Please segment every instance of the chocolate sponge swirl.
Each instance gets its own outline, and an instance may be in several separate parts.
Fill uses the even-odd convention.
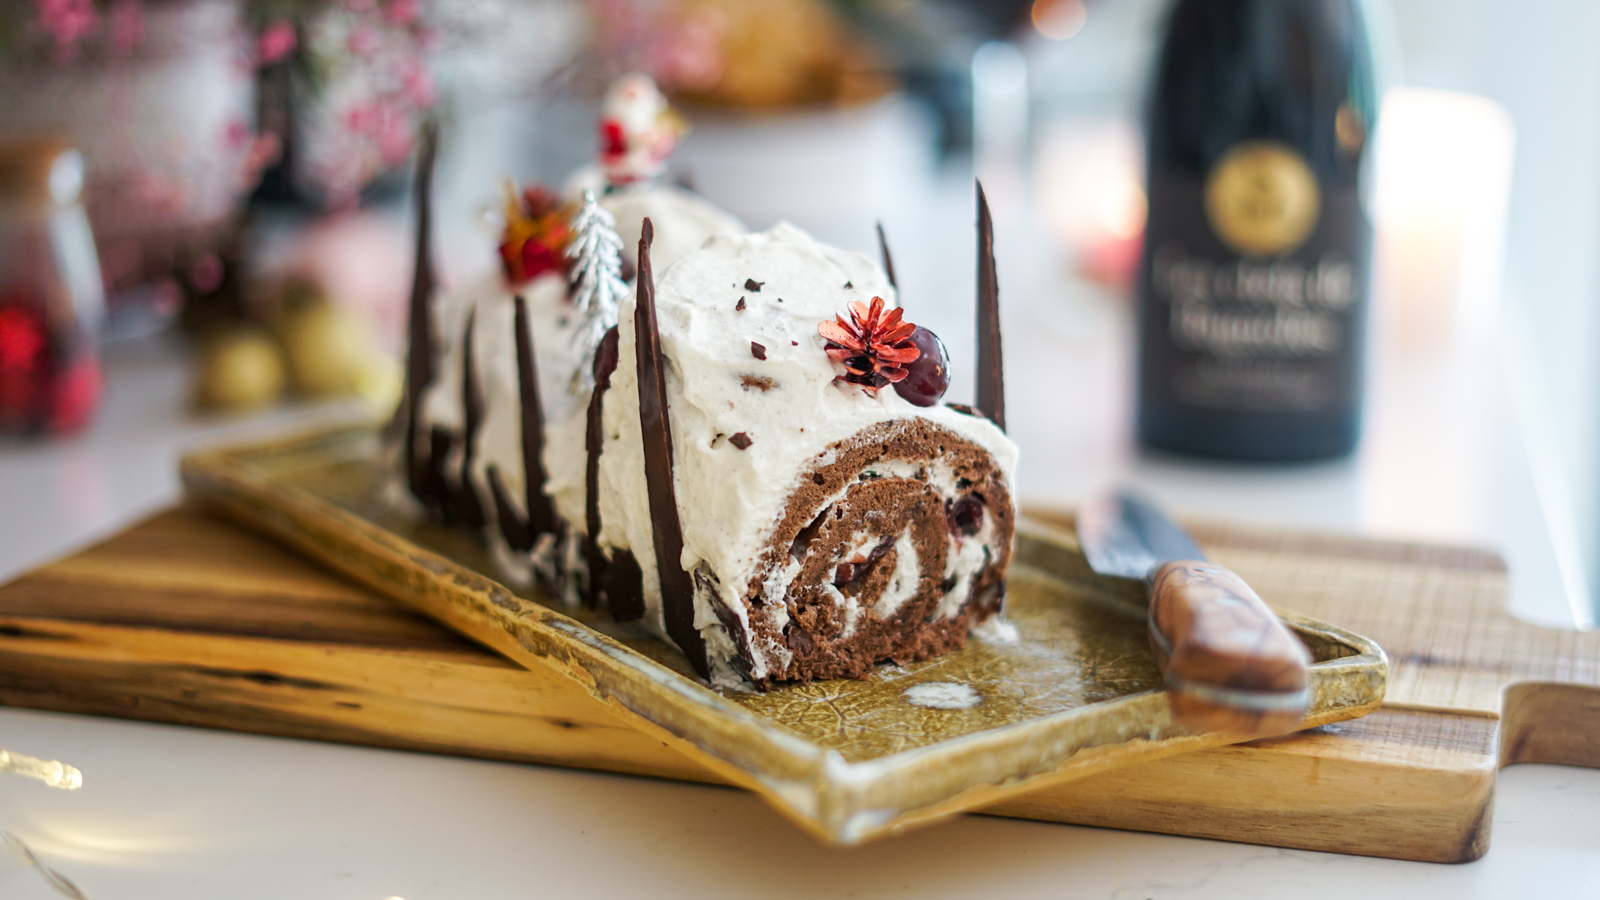
[[[1004,573],[1011,554],[1014,512],[1006,478],[987,451],[939,425],[920,418],[882,422],[834,445],[802,472],[784,514],[764,548],[747,589],[748,634],[742,635],[745,655],[762,654],[764,664],[749,667],[766,676],[752,678],[761,687],[778,680],[863,677],[874,663],[891,660],[902,663],[926,658],[963,646],[969,627],[999,612],[1004,590]]]

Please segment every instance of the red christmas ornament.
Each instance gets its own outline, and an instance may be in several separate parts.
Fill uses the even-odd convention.
[[[844,314],[837,314],[836,320],[819,323],[818,332],[827,342],[825,349],[829,357],[847,370],[835,379],[860,386],[874,394],[880,388],[907,378],[906,366],[918,358],[921,352],[911,339],[917,326],[902,319],[902,309],[885,309],[883,298],[874,296],[869,306],[858,301],[850,302],[848,321]]]
[[[515,287],[548,272],[565,269],[564,252],[569,236],[566,212],[559,197],[541,185],[529,186],[518,195],[508,184],[504,231],[499,250],[507,280]]]

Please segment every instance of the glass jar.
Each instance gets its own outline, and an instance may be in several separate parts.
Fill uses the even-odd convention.
[[[83,157],[63,141],[47,138],[0,141],[0,434],[66,433],[84,427],[92,417],[102,387],[96,341],[103,312],[104,294],[94,242],[81,200],[84,172]]]

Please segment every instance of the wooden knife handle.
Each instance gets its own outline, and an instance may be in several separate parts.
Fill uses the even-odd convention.
[[[1176,561],[1159,566],[1150,577],[1149,637],[1159,666],[1163,673],[1173,714],[1179,724],[1200,730],[1223,731],[1259,737],[1295,731],[1307,708],[1309,651],[1236,574],[1212,562]]]

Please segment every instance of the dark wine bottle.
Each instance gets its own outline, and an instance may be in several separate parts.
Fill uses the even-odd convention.
[[[1376,110],[1369,52],[1356,0],[1177,0],[1170,14],[1149,103],[1147,129],[1149,215],[1139,279],[1138,434],[1146,446],[1197,455],[1254,460],[1306,460],[1347,455],[1359,438],[1372,231],[1358,191]]]

